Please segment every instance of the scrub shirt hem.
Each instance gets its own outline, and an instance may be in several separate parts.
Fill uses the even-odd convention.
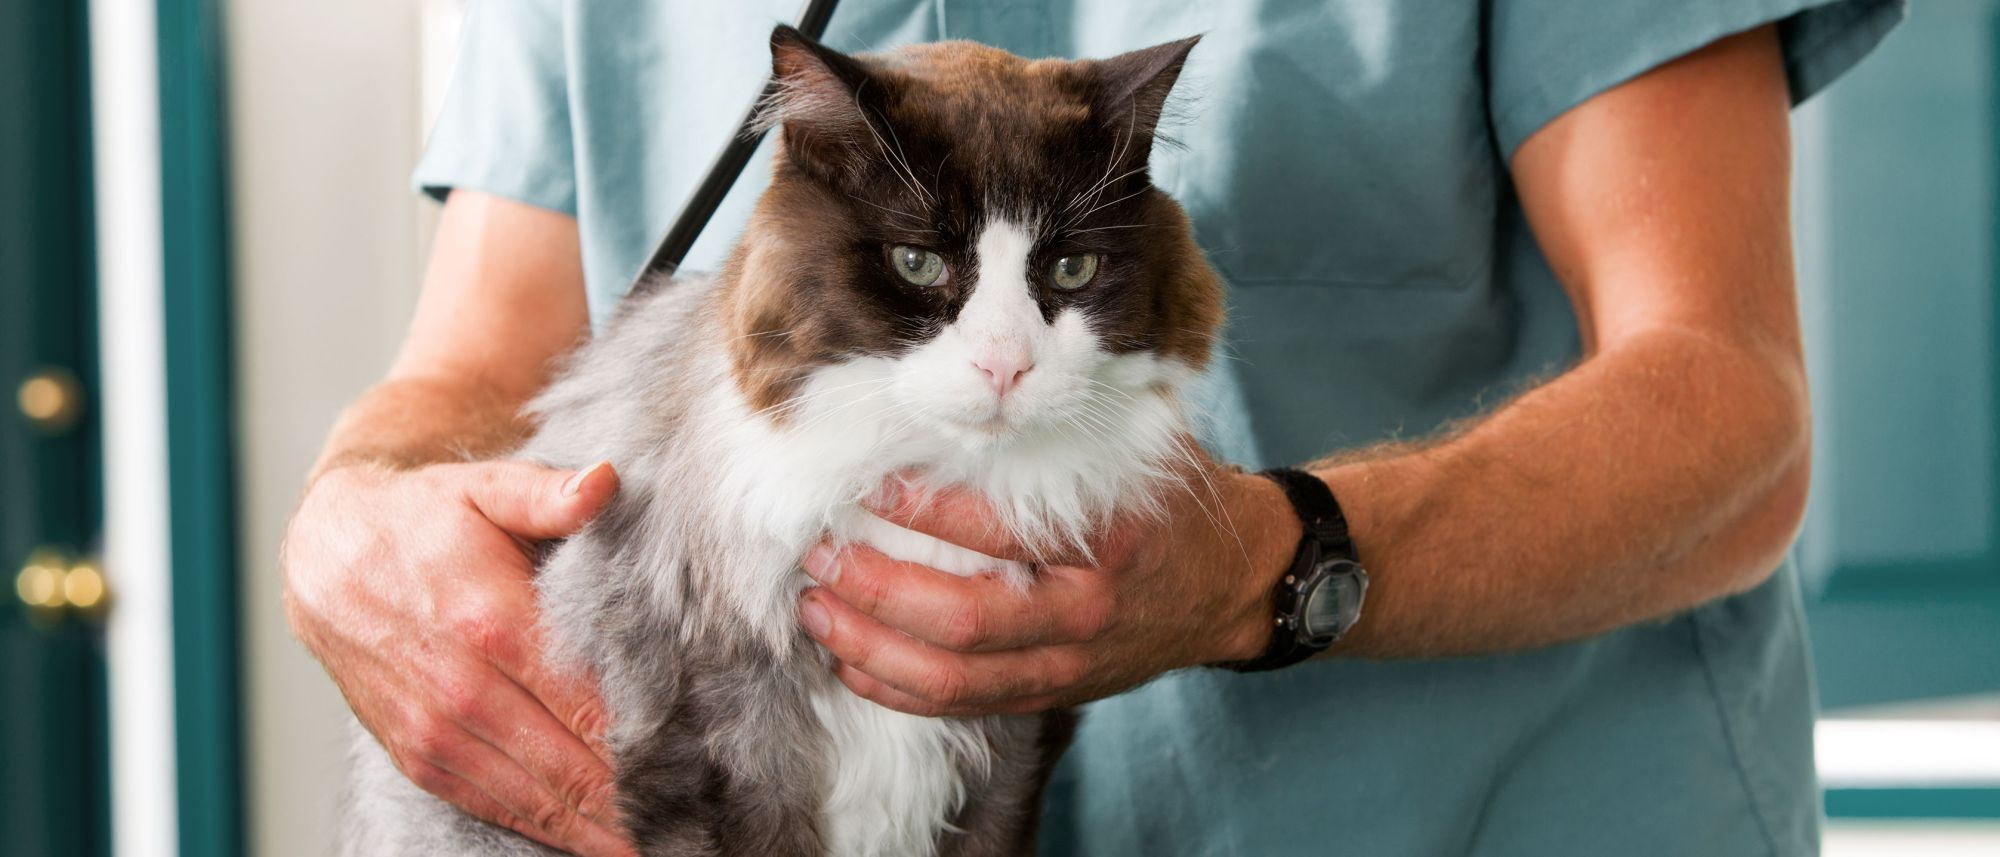
[[[1869,54],[1903,17],[1903,6],[1895,3],[1880,2],[1872,4],[1851,3],[1836,10],[1829,9],[1823,14],[1836,20],[1818,20],[1819,31],[1787,52],[1786,68],[1795,106],[1810,98]]]
[[[474,191],[504,198],[574,218],[579,214],[574,190],[561,188],[557,182],[507,179],[489,175],[468,178],[451,178],[439,175],[430,175],[420,170],[412,180],[413,189],[442,204],[453,190]]]

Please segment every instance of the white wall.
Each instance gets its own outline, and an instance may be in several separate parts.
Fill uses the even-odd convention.
[[[173,692],[171,562],[168,514],[161,172],[156,9],[147,0],[90,0],[93,147],[104,463],[104,558],[118,604],[104,628],[111,755],[112,851],[119,857],[168,857],[178,841]]]
[[[337,4],[290,0],[231,0],[226,4],[231,127],[242,521],[243,597],[250,840],[253,855],[305,857],[330,853],[334,803],[344,766],[344,703],[316,663],[291,639],[281,616],[275,557],[283,526],[326,431],[341,408],[383,373],[407,322],[419,281],[433,207],[409,192],[407,179],[423,136],[422,35],[425,7],[411,0],[349,0]]]

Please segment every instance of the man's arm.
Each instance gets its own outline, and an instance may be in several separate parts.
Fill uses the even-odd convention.
[[[1790,243],[1788,100],[1776,37],[1767,28],[1725,40],[1573,109],[1524,142],[1514,158],[1514,178],[1537,239],[1577,309],[1585,360],[1456,436],[1407,455],[1379,455],[1317,470],[1352,507],[1357,541],[1377,575],[1366,619],[1341,649],[1357,655],[1454,655],[1569,641],[1671,613],[1761,584],[1790,547],[1806,503],[1810,425]]]
[[[547,383],[554,359],[572,348],[589,330],[576,226],[572,218],[489,195],[463,191],[452,193],[443,209],[423,288],[408,335],[386,379],[351,405],[334,428],[313,475],[347,464],[367,464],[405,469],[432,463],[461,461],[506,449],[523,435],[518,409]]]
[[[574,474],[513,462],[468,463],[505,450],[523,435],[518,408],[547,381],[554,360],[588,331],[575,220],[476,192],[456,192],[446,204],[415,319],[389,377],[350,407],[332,433],[286,535],[282,553],[287,617],[296,635],[323,663],[363,725],[379,739],[397,766],[419,786],[479,816],[564,850],[599,857],[632,853],[617,828],[610,770],[601,745],[603,710],[587,677],[558,675],[541,660],[527,542],[570,534],[616,493],[616,476],[605,465]]]
[[[1316,469],[1349,504],[1358,543],[1376,573],[1367,616],[1340,650],[1370,656],[1446,655],[1513,649],[1579,638],[1670,613],[1756,585],[1780,564],[1803,514],[1809,468],[1809,410],[1795,297],[1789,225],[1789,101],[1776,37],[1767,28],[1733,37],[1593,99],[1527,139],[1512,162],[1516,185],[1538,240],[1576,308],[1586,355],[1580,364],[1456,435],[1421,449],[1380,453]]]
[[[1313,467],[1339,495],[1374,583],[1364,617],[1336,652],[1375,658],[1496,652],[1572,640],[1673,612],[1758,584],[1779,564],[1802,515],[1808,468],[1808,409],[1790,264],[1788,99],[1775,36],[1768,28],[1724,40],[1587,101],[1528,139],[1512,161],[1516,184],[1539,241],[1576,305],[1586,353],[1581,363],[1467,428],[1424,444],[1379,448]],[[1207,474],[1231,527],[1211,527],[1202,509],[1180,509],[1169,526],[1109,533],[1093,568],[1052,566],[1025,595],[983,578],[957,579],[860,548],[808,556],[806,567],[823,584],[801,604],[801,623],[839,659],[838,674],[855,692],[899,710],[931,714],[1029,710],[1106,695],[1176,667],[1252,658],[1269,642],[1270,597],[1300,531],[1284,496],[1262,478],[1217,470]],[[997,557],[1025,556],[990,527],[976,505],[946,497],[878,509],[905,525]]]

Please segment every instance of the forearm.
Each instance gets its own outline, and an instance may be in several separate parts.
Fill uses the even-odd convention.
[[[312,474],[312,478],[338,467],[358,464],[403,469],[441,462],[462,461],[494,454],[516,444],[525,434],[526,424],[518,414],[524,400],[471,377],[432,375],[396,375],[368,391],[345,411],[334,427]]]
[[[1345,506],[1373,584],[1364,618],[1335,651],[1366,657],[1444,656],[1519,649],[1579,638],[1668,614],[1757,584],[1779,563],[1793,536],[1804,504],[1809,443],[1804,382],[1789,362],[1683,332],[1660,329],[1607,349],[1452,437],[1419,447],[1392,447],[1314,465]]]
[[[399,469],[490,456],[518,443],[528,428],[519,417],[520,407],[547,383],[559,358],[589,333],[577,225],[572,217],[472,190],[452,192],[443,209],[424,285],[409,332],[387,379],[357,400],[340,418],[314,468],[313,477],[344,465],[365,464]]]

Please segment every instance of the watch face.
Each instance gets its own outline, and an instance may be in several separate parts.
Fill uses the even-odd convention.
[[[1338,558],[1327,563],[1318,581],[1307,594],[1300,613],[1303,633],[1306,637],[1330,641],[1339,637],[1357,621],[1366,585],[1365,574],[1357,564]]]

